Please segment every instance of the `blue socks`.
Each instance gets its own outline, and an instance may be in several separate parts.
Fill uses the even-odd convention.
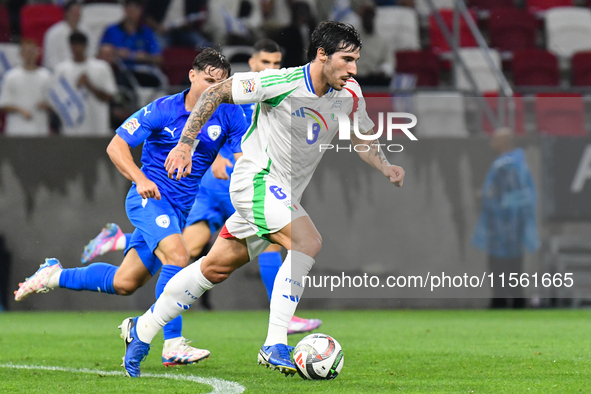
[[[87,290],[97,292],[102,292],[110,294],[116,294],[113,285],[114,275],[119,267],[105,263],[94,263],[84,267],[63,269],[60,275],[59,282],[60,287],[78,291]]]
[[[271,300],[272,291],[273,291],[274,282],[280,267],[282,266],[282,260],[280,252],[264,252],[259,255],[259,264],[260,274],[267,292],[269,300]]]
[[[161,271],[158,280],[156,284],[156,298],[158,299],[162,293],[165,287],[168,282],[175,274],[183,269],[182,267],[171,265],[162,265]],[[163,328],[164,339],[167,340],[176,338],[181,336],[182,326],[182,315],[180,315],[174,319],[166,324]]]

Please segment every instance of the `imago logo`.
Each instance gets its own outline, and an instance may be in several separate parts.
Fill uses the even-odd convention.
[[[413,128],[417,123],[417,119],[414,114],[400,112],[386,113],[378,112],[378,130],[373,134],[362,134],[359,129],[359,117],[357,112],[353,117],[353,132],[356,137],[363,141],[375,141],[383,135],[385,128],[386,139],[391,142],[394,130],[400,130],[412,141],[418,140],[409,129]],[[342,150],[360,152],[367,152],[371,149],[370,145],[376,145],[378,150],[384,149],[390,152],[401,152],[404,147],[400,144],[384,144],[368,142],[367,144],[345,145],[319,144],[319,151],[335,149],[337,151]],[[343,112],[324,112],[320,114],[338,121],[339,134],[339,140],[346,141],[350,141],[351,137],[351,125],[349,116]],[[316,141],[320,125],[317,119],[309,119],[307,125],[307,141]],[[402,119],[409,119],[410,123],[394,123],[395,120],[399,121]],[[386,124],[384,128],[384,121]]]

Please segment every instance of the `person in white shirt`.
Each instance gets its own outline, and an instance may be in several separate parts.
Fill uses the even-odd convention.
[[[117,88],[114,75],[110,66],[106,61],[86,56],[86,50],[88,43],[88,37],[80,32],[73,32],[69,38],[70,45],[73,56],[72,60],[67,60],[57,65],[50,95],[51,103],[62,120],[62,134],[68,136],[107,136],[113,134],[110,125],[110,112],[109,103],[113,95],[117,92]]]
[[[72,59],[72,55],[68,39],[72,32],[76,31],[80,31],[90,37],[84,26],[80,25],[81,13],[81,4],[77,1],[72,0],[65,3],[64,8],[64,20],[57,23],[51,26],[44,35],[43,46],[43,66],[53,71],[57,65],[67,59]],[[88,52],[93,55],[95,54],[92,50]]]
[[[49,87],[51,83],[51,74],[48,70],[37,65],[40,54],[40,50],[35,40],[23,39],[21,43],[21,49],[20,54],[23,60],[22,65],[12,68],[5,74],[0,91],[0,110],[7,113],[4,133],[8,136],[47,136],[50,132],[48,111],[49,107],[46,100]]]

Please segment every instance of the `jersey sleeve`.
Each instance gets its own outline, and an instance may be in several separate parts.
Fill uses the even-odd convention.
[[[242,138],[246,132],[248,128],[248,124],[243,110],[239,105],[233,105],[232,111],[229,111],[226,118],[227,122],[228,138],[227,143],[231,149],[233,153],[242,153],[241,144]]]
[[[269,69],[259,72],[235,73],[232,80],[232,96],[234,104],[240,104],[255,103],[269,101],[281,96],[285,97],[290,93],[297,88],[298,81],[304,77],[302,68],[296,68],[294,69],[280,69],[282,70]]]
[[[156,103],[152,102],[139,110],[128,118],[123,124],[116,129],[116,133],[132,147],[136,147],[146,140],[154,131],[158,131],[162,129],[162,120],[159,115],[161,111],[156,107]]]
[[[345,87],[353,96],[353,106],[351,116],[352,120],[355,113],[359,114],[358,115],[359,132],[364,134],[372,130],[375,125],[367,113],[366,103],[359,85],[354,79],[350,79]],[[351,122],[351,126],[350,133],[353,134],[354,132],[354,122]]]

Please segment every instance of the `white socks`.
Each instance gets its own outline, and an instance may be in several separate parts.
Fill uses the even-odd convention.
[[[304,289],[304,277],[307,276],[315,261],[312,257],[297,251],[290,250],[287,254],[286,258],[283,264],[280,268],[275,279],[270,306],[270,312],[268,334],[263,346],[270,346],[280,343],[287,344],[287,333],[288,325],[296,310],[299,300],[303,293]]]
[[[210,289],[214,286],[211,282],[204,277],[201,268],[201,264],[204,258],[201,259],[185,268],[175,275],[166,285],[163,292],[153,306],[143,315],[139,317],[136,329],[140,340],[146,343],[150,343],[154,337],[162,327],[186,310],[206,291]]]

